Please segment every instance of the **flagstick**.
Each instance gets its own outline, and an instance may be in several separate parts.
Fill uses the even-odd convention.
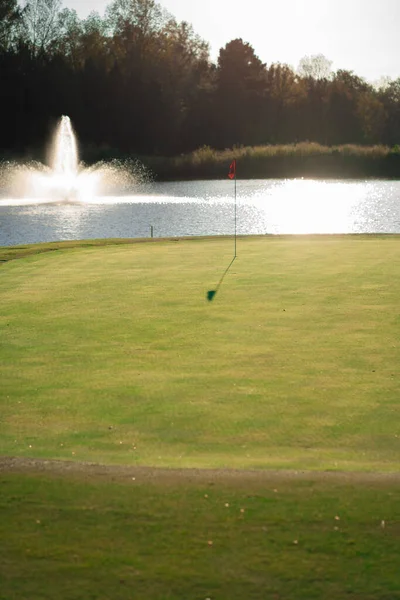
[[[234,246],[234,258],[238,257],[237,256],[237,190],[236,181],[237,183],[236,174],[236,158],[235,160],[235,181],[234,192],[235,196],[234,201],[234,215],[235,225]]]
[[[229,176],[232,180],[231,174],[233,166],[234,172],[234,221],[235,225],[234,240],[234,256],[231,261],[227,268],[223,274],[215,289],[211,290],[208,290],[206,297],[207,297],[207,300],[211,302],[217,293],[226,275],[230,269],[237,256],[237,191],[236,168],[236,160],[235,158],[231,164]]]

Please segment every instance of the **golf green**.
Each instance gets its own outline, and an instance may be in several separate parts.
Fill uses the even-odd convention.
[[[232,257],[233,239],[154,240],[150,243],[94,242],[45,245],[1,250],[0,321],[1,402],[0,407],[0,455],[91,461],[100,463],[175,467],[395,471],[399,466],[400,436],[398,414],[400,350],[399,282],[400,237],[394,236],[239,237],[237,256],[212,302],[207,302],[207,291],[215,288]]]

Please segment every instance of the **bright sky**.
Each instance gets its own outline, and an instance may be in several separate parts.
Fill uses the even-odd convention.
[[[302,56],[322,53],[333,62],[333,69],[343,68],[350,70],[372,82],[383,76],[400,77],[400,48],[399,44],[400,20],[400,0],[163,0],[158,0],[159,4],[169,11],[179,21],[187,21],[193,25],[195,32],[210,44],[212,60],[216,60],[220,48],[233,39],[239,37],[250,43],[261,60],[266,63],[277,62],[287,63],[296,68]],[[63,0],[64,7],[75,8],[80,17],[85,17],[93,10],[103,13],[110,0]]]

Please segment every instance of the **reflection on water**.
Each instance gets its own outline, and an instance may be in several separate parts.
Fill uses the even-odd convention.
[[[218,181],[155,183],[141,186],[134,195],[91,197],[86,201],[62,203],[55,203],[42,199],[0,199],[0,246],[43,241],[116,237],[148,237],[152,224],[155,237],[232,234],[234,230],[234,187],[231,181]],[[374,233],[400,233],[400,181],[322,181],[301,180],[237,180],[237,202],[238,234]]]

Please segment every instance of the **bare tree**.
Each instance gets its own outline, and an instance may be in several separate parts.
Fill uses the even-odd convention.
[[[310,78],[317,80],[326,79],[330,79],[332,72],[332,61],[328,60],[323,54],[316,54],[318,55],[306,56],[300,60],[298,68],[298,72],[301,77]]]
[[[7,50],[11,48],[16,39],[18,34],[21,16],[21,11],[18,6],[17,0],[0,0],[0,50]]]
[[[27,0],[23,12],[23,31],[25,39],[33,55],[36,56],[49,50],[54,42],[58,39],[60,32],[60,13],[62,4],[61,0]]]

